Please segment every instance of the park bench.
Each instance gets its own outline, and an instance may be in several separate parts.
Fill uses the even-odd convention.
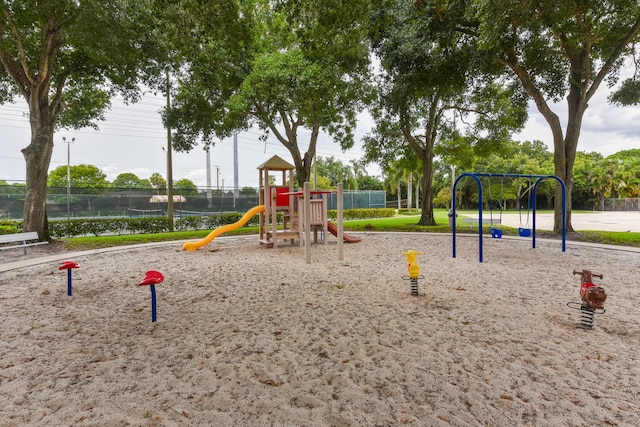
[[[461,219],[461,223],[463,224],[467,224],[470,226],[469,227],[470,232],[473,228],[473,226],[478,224],[478,218],[464,217],[462,218]],[[491,218],[483,217],[482,220],[482,224],[485,225],[499,225],[501,224],[501,220],[497,218],[491,220]]]
[[[24,254],[26,255],[27,251],[27,247],[45,244],[49,242],[42,242],[38,241],[39,237],[37,232],[24,232],[22,233],[17,233],[0,235],[0,250],[3,250],[19,248],[24,248]],[[14,243],[20,243],[18,244],[12,244]]]

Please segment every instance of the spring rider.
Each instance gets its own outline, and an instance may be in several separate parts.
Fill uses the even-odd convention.
[[[424,276],[420,275],[420,268],[417,262],[417,255],[421,255],[421,252],[411,250],[405,251],[402,255],[407,257],[408,263],[408,278],[411,282],[411,295],[416,296],[418,295],[418,279],[424,278]]]
[[[604,303],[607,297],[606,291],[601,287],[593,283],[593,277],[603,278],[603,274],[595,274],[588,270],[578,271],[574,270],[573,275],[579,274],[581,277],[581,285],[580,289],[581,303],[571,302],[567,304],[567,307],[581,311],[581,323],[580,327],[584,329],[593,329],[596,313],[605,314]]]

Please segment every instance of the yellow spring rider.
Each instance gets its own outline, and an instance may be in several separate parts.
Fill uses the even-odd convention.
[[[402,253],[402,255],[407,257],[408,263],[408,277],[411,282],[411,295],[418,296],[418,279],[425,277],[420,274],[420,268],[417,262],[417,255],[421,255],[422,253],[417,251],[411,250]]]

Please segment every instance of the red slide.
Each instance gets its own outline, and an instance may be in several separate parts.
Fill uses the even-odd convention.
[[[351,236],[343,232],[343,239],[345,242],[352,243],[356,243],[361,241],[361,239],[357,237],[353,236]],[[338,231],[337,226],[330,221],[328,221],[328,231],[332,234],[337,237]]]

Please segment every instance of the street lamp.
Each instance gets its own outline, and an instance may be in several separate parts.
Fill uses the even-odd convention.
[[[70,201],[71,189],[70,182],[71,184],[70,177],[70,144],[74,142],[75,141],[75,137],[72,138],[71,141],[67,141],[65,136],[64,138],[63,136],[63,142],[68,144],[67,149],[67,156],[68,160],[67,165],[67,218],[69,221],[70,217]]]

